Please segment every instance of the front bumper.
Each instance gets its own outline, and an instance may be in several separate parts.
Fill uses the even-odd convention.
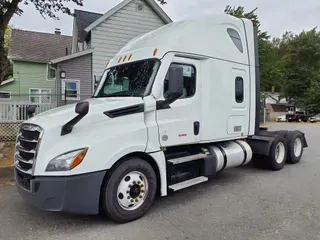
[[[15,169],[15,174],[16,184],[18,191],[23,198],[32,205],[33,205],[42,210],[60,212],[66,212],[78,214],[94,215],[99,213],[99,204],[101,187],[106,171],[104,171],[75,176],[65,177],[33,177],[28,179],[21,175],[19,171]]]

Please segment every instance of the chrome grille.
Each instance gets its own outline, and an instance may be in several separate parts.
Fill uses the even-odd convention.
[[[20,129],[17,139],[16,145],[15,162],[15,166],[18,171],[23,173],[24,175],[28,175],[32,176],[38,149],[43,132],[42,128],[36,125],[30,124],[23,124]]]

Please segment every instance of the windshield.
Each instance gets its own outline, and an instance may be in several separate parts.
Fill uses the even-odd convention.
[[[101,80],[101,83],[95,94],[95,98],[110,97],[143,97],[149,93],[154,79],[160,64],[159,60],[154,59],[150,59],[117,66],[106,70]]]

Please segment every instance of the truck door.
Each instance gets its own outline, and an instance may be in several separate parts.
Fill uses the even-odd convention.
[[[183,95],[177,100],[171,104],[169,108],[157,110],[157,122],[159,130],[160,145],[164,147],[196,143],[200,141],[201,123],[200,100],[201,102],[200,87],[201,84],[200,79],[200,64],[198,60],[187,59],[183,58],[175,57],[170,67],[178,66],[183,68],[184,86]],[[163,96],[168,89],[168,80],[163,80]]]

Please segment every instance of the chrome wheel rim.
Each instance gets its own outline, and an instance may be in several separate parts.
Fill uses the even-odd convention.
[[[286,159],[284,159],[285,155],[285,145],[281,142],[279,142],[276,147],[275,154],[276,162],[280,164]]]
[[[300,138],[296,138],[296,140],[294,142],[294,154],[297,158],[298,157],[301,155],[302,149],[302,143]]]
[[[134,171],[125,175],[120,182],[118,187],[117,194],[117,199],[119,204],[122,208],[126,210],[131,211],[138,209],[144,202],[147,196],[148,192],[148,182],[146,176],[142,173],[138,171]]]

